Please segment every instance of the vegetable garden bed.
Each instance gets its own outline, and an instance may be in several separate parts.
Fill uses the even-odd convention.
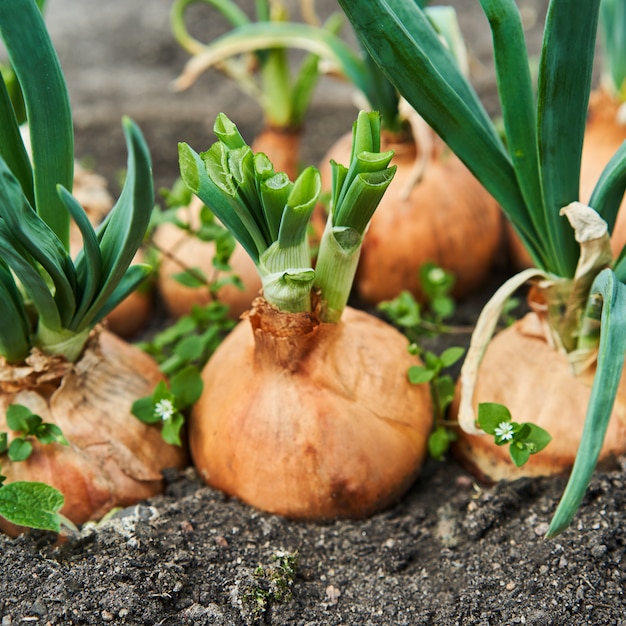
[[[256,623],[318,625],[345,624],[623,624],[626,611],[626,461],[597,471],[571,527],[551,541],[543,539],[566,479],[523,479],[490,487],[479,484],[451,459],[444,463],[429,460],[409,492],[392,508],[363,521],[340,521],[321,524],[294,522],[258,511],[205,486],[193,470],[166,473],[166,493],[119,512],[109,519],[58,542],[55,535],[35,530],[13,540],[0,534],[0,623],[172,625],[230,625]],[[48,23],[67,78],[76,121],[76,154],[91,157],[117,194],[116,173],[126,160],[119,118],[129,113],[140,124],[152,153],[157,188],[171,185],[178,174],[176,145],[179,140],[203,150],[214,140],[210,129],[217,113],[223,109],[249,139],[262,128],[258,111],[216,75],[207,76],[188,93],[167,93],[168,82],[176,77],[186,57],[171,40],[167,21],[168,1],[161,0],[149,10],[116,0],[105,4],[83,0],[78,16],[73,2],[50,0]],[[347,132],[356,115],[347,88],[328,81],[314,101],[303,142],[303,163],[317,163],[337,137]],[[494,112],[494,76],[486,62],[490,55],[486,23],[478,3],[457,0],[462,26],[473,60],[473,78],[490,112]],[[486,287],[459,304],[453,323],[473,326],[485,301],[512,271],[501,259]],[[521,0],[531,51],[539,47],[545,0]],[[450,344],[467,344],[469,337],[441,337],[427,344],[439,353]],[[136,45],[138,30],[151,29],[155,36]],[[334,1],[317,2],[321,12],[335,9]],[[166,319],[162,310],[149,333]]]

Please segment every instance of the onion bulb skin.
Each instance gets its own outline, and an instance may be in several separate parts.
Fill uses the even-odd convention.
[[[418,361],[408,353],[406,339],[393,328],[366,313],[348,308],[338,324],[320,323],[315,313],[282,313],[262,298],[257,298],[250,312],[220,346],[203,370],[204,391],[190,418],[190,443],[192,459],[206,483],[259,509],[297,519],[319,520],[365,517],[394,503],[415,480],[426,455],[427,439],[432,427],[432,409],[428,385],[410,385],[406,371]]]
[[[92,335],[82,357],[74,364],[54,360],[47,372],[41,371],[39,365],[14,367],[6,365],[0,368],[0,432],[9,430],[6,423],[6,409],[11,404],[23,404],[45,421],[59,426],[70,445],[33,443],[33,452],[26,461],[14,462],[3,459],[2,470],[8,481],[40,481],[53,486],[63,493],[65,500],[61,513],[76,524],[99,519],[112,508],[128,506],[162,491],[164,485],[161,471],[167,468],[184,468],[188,459],[187,450],[164,443],[159,426],[145,425],[130,413],[132,403],[137,399],[151,394],[162,377],[155,362],[146,354],[106,330]],[[15,532],[15,527],[0,518],[0,531]],[[40,354],[40,361],[47,358]]]
[[[537,330],[540,324],[535,313],[529,313],[521,320],[497,334],[489,345],[479,369],[473,400],[475,412],[479,402],[496,402],[504,405],[511,411],[513,422],[530,422],[547,430],[553,439],[544,450],[531,456],[526,464],[517,469],[511,459],[508,445],[497,446],[492,435],[470,435],[461,430],[454,446],[454,453],[464,465],[478,477],[486,481],[512,480],[524,476],[547,476],[565,473],[571,469],[579,446],[589,400],[595,367],[589,369],[579,376],[574,375],[566,356],[549,345]],[[622,377],[618,393],[599,460],[606,461],[626,452],[626,378]],[[458,408],[458,397],[451,408],[453,416]]]

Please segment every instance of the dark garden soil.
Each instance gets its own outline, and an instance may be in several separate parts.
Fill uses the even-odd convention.
[[[502,624],[567,625],[598,624],[626,625],[626,459],[596,474],[572,527],[552,541],[543,538],[566,479],[526,479],[490,486],[480,485],[452,460],[442,463],[429,461],[411,490],[392,509],[366,520],[315,524],[294,522],[259,512],[202,485],[192,469],[167,475],[165,493],[63,539],[33,531],[15,539],[0,536],[0,616],[2,626],[23,624],[230,625],[259,623],[301,625]],[[250,139],[261,126],[258,109],[217,74],[209,74],[187,93],[173,94],[166,89],[186,59],[168,34],[167,16],[170,0],[146,2],[50,0],[48,20],[66,72],[76,119],[77,155],[90,158],[116,189],[116,173],[125,166],[125,152],[118,120],[127,112],[141,124],[152,150],[157,186],[170,185],[176,176],[176,142],[183,140],[202,150],[212,141],[210,128],[217,112],[223,109]],[[308,121],[303,161],[316,162],[336,137],[348,130],[355,115],[349,87],[325,79]],[[474,80],[490,111],[494,112],[494,83],[484,19],[477,2],[458,0],[462,24],[471,49]],[[474,299],[459,304],[458,323],[473,323],[481,304],[508,271],[504,263],[494,270],[493,282]],[[528,25],[531,50],[537,51],[546,0],[520,0]],[[219,29],[219,21],[207,21],[198,10],[197,30],[206,38]],[[334,7],[332,0],[324,1],[319,12]]]

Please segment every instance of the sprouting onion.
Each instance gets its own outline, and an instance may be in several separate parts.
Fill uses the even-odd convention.
[[[181,175],[192,191],[210,206],[254,260],[263,281],[262,297],[256,298],[247,314],[212,355],[202,372],[203,390],[189,417],[190,451],[199,473],[209,484],[261,509],[296,518],[323,519],[366,516],[392,503],[410,486],[425,457],[433,415],[427,386],[409,384],[406,369],[420,361],[406,351],[407,339],[381,320],[346,305],[362,239],[372,214],[396,170],[388,166],[392,153],[379,153],[380,115],[360,112],[354,127],[352,159],[346,167],[336,164],[331,215],[314,271],[306,237],[306,227],[320,190],[320,176],[314,168],[305,169],[293,184],[281,173],[276,173],[265,154],[252,155],[232,123],[220,114],[214,129],[220,141],[200,155],[184,143],[179,146]]]
[[[320,293],[322,321],[337,322],[348,299],[364,231],[382,195],[392,179],[395,169],[387,167],[393,153],[378,153],[380,121],[379,114],[360,112],[354,130],[355,146],[349,168],[335,164],[336,177],[333,192],[333,213],[318,256],[317,271],[313,270],[307,235],[307,226],[320,192],[319,172],[313,167],[306,168],[292,184],[283,172],[276,172],[268,158],[262,153],[253,154],[232,122],[223,113],[218,116],[214,129],[219,140],[208,151],[198,154],[185,143],[179,145],[181,175],[188,186],[215,214],[246,250],[255,263],[262,280],[264,299],[286,312],[310,311],[312,307],[311,292],[314,286]]]
[[[79,357],[91,329],[147,276],[149,268],[143,265],[129,266],[143,238],[153,206],[153,190],[149,152],[139,129],[129,118],[124,120],[123,127],[129,153],[127,178],[120,198],[103,224],[95,232],[82,208],[71,195],[74,158],[72,118],[64,78],[38,9],[30,0],[0,5],[0,31],[23,94],[32,144],[32,164],[27,154],[4,82],[0,84],[0,193],[4,201],[0,213],[0,249],[2,290],[8,297],[2,301],[8,315],[3,317],[4,332],[0,338],[0,353],[12,364],[24,359],[33,345],[50,354],[60,354],[72,361]],[[69,218],[75,220],[83,236],[83,250],[74,262],[69,255]],[[26,310],[32,308],[36,313],[35,324]]]
[[[72,121],[66,83],[36,0],[0,1],[0,33],[21,92],[30,133],[31,155],[26,152],[18,124],[18,115],[4,80],[0,81],[0,430],[4,441],[16,439],[7,416],[11,405],[21,405],[62,433],[70,446],[35,441],[28,459],[2,459],[0,530],[18,532],[13,524],[28,524],[58,531],[62,514],[76,524],[99,518],[115,506],[126,506],[162,490],[162,469],[185,465],[186,451],[163,443],[159,429],[139,423],[130,413],[131,402],[149,392],[163,378],[155,362],[135,346],[131,346],[103,328],[93,327],[146,277],[148,266],[129,266],[142,241],[154,205],[150,154],[138,126],[126,117],[122,124],[129,154],[126,179],[120,198],[103,223],[95,231],[79,202],[71,195],[74,162]],[[69,255],[69,227],[72,218],[83,236],[83,247],[74,261]]]
[[[538,306],[546,307],[550,341],[560,349],[580,372],[582,362],[589,363],[597,349],[597,368],[594,374],[584,438],[566,491],[547,534],[554,535],[569,524],[581,500],[596,463],[617,391],[615,381],[623,369],[626,337],[619,329],[624,327],[626,314],[620,294],[624,291],[626,256],[622,253],[607,271],[608,236],[601,231],[611,233],[626,184],[626,142],[622,145],[603,171],[588,204],[594,209],[578,206],[580,165],[600,0],[579,4],[574,12],[568,0],[551,0],[547,14],[536,100],[534,94],[520,14],[513,0],[480,0],[492,30],[498,86],[506,134],[506,146],[473,90],[439,40],[423,10],[401,0],[375,0],[357,5],[346,0],[339,1],[369,52],[405,98],[443,138],[501,204],[537,266],[534,278],[542,294]],[[486,344],[476,334],[462,373],[462,406],[471,410],[458,414],[462,427],[475,432],[471,385]],[[601,308],[602,330],[586,339],[590,310],[597,317]],[[581,343],[586,344],[584,357],[578,350]],[[508,287],[523,282],[516,278]]]

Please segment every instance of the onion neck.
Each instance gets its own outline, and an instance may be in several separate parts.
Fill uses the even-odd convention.
[[[308,312],[292,313],[284,313],[261,297],[255,299],[251,309],[248,314],[248,319],[252,327],[255,345],[254,362],[261,367],[271,367],[292,372],[299,370],[303,362],[313,350],[319,348],[319,333],[322,325],[316,314]]]

